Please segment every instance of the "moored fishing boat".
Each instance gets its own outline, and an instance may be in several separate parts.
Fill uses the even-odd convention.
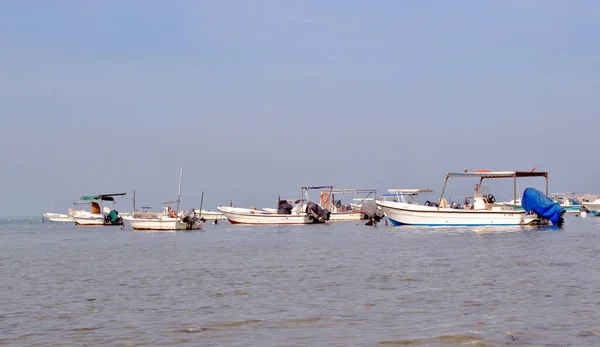
[[[600,198],[598,198],[594,200],[585,200],[581,202],[582,206],[589,211],[592,215],[596,216],[600,216]]]
[[[220,206],[216,208],[224,214],[231,224],[310,224],[314,223],[312,218],[307,213],[295,211],[289,214],[286,214],[269,211],[260,210],[248,208],[244,208],[225,206]],[[283,203],[288,201],[282,200]]]
[[[216,211],[214,210],[196,209],[195,212],[197,216],[205,219],[206,220],[214,220],[218,221],[227,219],[223,212]]]
[[[554,193],[548,196],[554,201],[558,203],[561,207],[565,209],[566,213],[578,213],[582,210],[582,205],[574,199],[573,194],[565,193],[566,194]],[[507,207],[513,207],[519,210],[523,210],[520,197],[509,201],[497,203],[493,204],[495,205]]]
[[[164,207],[162,213],[148,212],[136,212],[131,216],[126,216],[122,218],[126,222],[135,230],[166,231],[184,231],[201,230],[204,221],[200,218],[196,218],[194,210],[184,210],[181,216],[177,216],[172,209],[168,207]]]
[[[312,202],[309,197],[308,192],[311,190],[332,189],[334,186],[307,186],[301,188],[301,197],[294,207],[286,200],[278,200],[278,208],[276,212],[265,210],[258,210],[254,208],[243,208],[228,206],[220,206],[216,209],[223,213],[232,224],[306,224],[327,223],[330,217],[331,212]]]
[[[561,224],[564,211],[559,204],[547,198],[548,176],[547,172],[535,172],[507,171],[493,172],[487,170],[483,171],[447,173],[443,189],[439,200],[433,202],[427,201],[423,204],[406,201],[405,196],[399,196],[401,201],[389,201],[379,200],[375,202],[382,209],[392,225],[469,226],[492,225],[496,226],[511,225],[531,225],[548,224],[549,220],[554,224]],[[516,179],[525,177],[543,177],[546,181],[546,190],[545,197],[550,202],[543,200],[531,190],[524,192],[523,199],[529,199],[529,207],[519,211],[514,204],[512,207],[504,206],[494,206],[495,198],[482,183],[489,179],[512,179],[514,183],[514,195],[513,200],[516,205]],[[466,206],[458,204],[449,204],[444,197],[444,192],[449,178],[474,178],[480,180],[475,186],[474,199],[473,203]],[[415,190],[416,194],[420,193],[431,192],[430,190]]]
[[[162,213],[144,212],[136,212],[135,203],[135,190],[133,200],[134,210],[132,216],[125,216],[123,219],[135,230],[170,231],[184,231],[201,230],[205,219],[196,217],[195,209],[184,210],[179,214],[179,207],[181,196],[181,188],[183,172],[183,166],[180,172],[180,176],[177,200],[164,202],[165,204],[176,203],[176,210],[172,210],[171,206],[163,207]]]
[[[69,209],[67,214],[62,214],[50,212],[43,213],[44,218],[52,222],[74,222],[73,213],[74,215],[75,210],[73,209]]]
[[[99,226],[118,225],[122,225],[123,221],[116,210],[112,210],[105,206],[102,209],[102,203],[105,201],[109,201],[114,203],[114,196],[125,196],[127,193],[118,193],[114,194],[105,194],[82,196],[80,204],[90,204],[90,211],[80,210],[74,212],[73,217],[76,225],[87,226]]]
[[[364,220],[373,217],[374,209],[369,208],[371,204],[376,208],[373,202],[377,193],[377,189],[361,189],[347,188],[345,189],[331,189],[328,191],[321,191],[319,202],[321,207],[327,209],[331,212],[330,219],[332,221],[341,221]],[[353,196],[352,203],[344,204],[342,200],[347,195]]]

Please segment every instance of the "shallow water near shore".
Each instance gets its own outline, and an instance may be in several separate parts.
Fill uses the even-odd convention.
[[[338,222],[327,225],[286,226],[250,226],[206,223],[203,231],[169,233],[132,231],[129,227],[79,227],[69,223],[39,222],[39,218],[0,220],[0,346],[87,346],[104,345],[127,346],[151,345],[172,346],[307,346],[342,345],[459,346],[600,346],[600,218],[567,216],[564,228],[547,227],[443,227],[427,228],[417,227],[365,226],[363,222]]]

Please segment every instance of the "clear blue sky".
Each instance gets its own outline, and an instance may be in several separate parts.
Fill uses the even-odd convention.
[[[55,212],[66,211],[81,195],[136,190],[139,203],[159,209],[162,201],[176,198],[180,165],[184,166],[183,207],[198,206],[203,191],[208,209],[233,200],[237,206],[274,206],[277,196],[296,196],[301,185],[333,184],[339,187],[376,188],[430,188],[439,192],[446,172],[465,169],[528,170],[532,167],[550,172],[550,190],[600,193],[597,159],[600,99],[600,2],[576,0],[452,1],[283,1],[21,1],[0,2],[0,83],[1,127],[0,216],[37,215],[53,206]],[[130,195],[118,205],[131,209]],[[497,192],[498,197],[507,199],[511,192]],[[472,193],[468,191],[449,191],[457,196]]]

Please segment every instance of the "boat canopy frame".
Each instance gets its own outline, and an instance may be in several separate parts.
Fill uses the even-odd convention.
[[[336,189],[331,189],[329,192],[330,195],[333,196],[332,194],[341,194],[342,196],[346,194],[354,194],[356,197],[352,201],[357,201],[361,203],[370,199],[373,200],[377,195],[377,189],[373,188],[362,188],[358,189],[354,188],[340,188]],[[365,195],[360,197],[359,195]],[[374,196],[371,198],[369,197]]]
[[[308,191],[311,190],[320,190],[327,189],[329,190],[329,194],[330,196],[332,192],[334,187],[333,185],[326,185],[322,186],[305,186],[301,187],[301,198],[299,201],[304,204],[304,201],[308,202],[309,200]]]
[[[452,177],[457,178],[479,178],[479,187],[484,179],[496,179],[500,178],[509,179],[513,178],[513,206],[516,211],[517,187],[517,183],[516,185],[517,178],[536,177],[545,177],[546,189],[545,196],[549,195],[548,172],[524,171],[474,171],[470,172],[466,171],[465,172],[451,173],[447,173],[443,188],[438,203],[441,205],[448,179]]]
[[[414,201],[414,197],[421,193],[430,193],[434,191],[430,189],[387,189],[388,193],[382,195],[383,198],[388,197],[394,197],[398,198],[398,201],[402,200],[402,201],[406,202],[406,198],[404,197],[412,197],[412,201]]]
[[[111,194],[105,194],[91,195],[83,196],[79,199],[82,201],[92,201],[96,200],[107,201],[115,201],[114,198],[116,196],[124,196],[128,193],[115,193]]]

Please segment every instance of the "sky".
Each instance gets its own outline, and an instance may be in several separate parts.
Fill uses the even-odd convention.
[[[584,0],[331,1],[243,0],[20,1],[10,0],[0,2],[0,147],[0,216],[34,216],[50,210],[65,213],[81,195],[128,192],[116,205],[117,210],[130,211],[134,189],[137,203],[159,210],[163,201],[176,199],[180,169],[183,165],[182,208],[198,207],[204,192],[203,208],[213,209],[219,205],[275,207],[277,196],[296,197],[304,185],[334,185],[338,188],[376,188],[381,195],[388,188],[428,188],[440,193],[446,172],[483,169],[549,171],[551,192],[600,193],[599,168],[595,156],[599,147],[600,71],[600,1]],[[450,196],[471,195],[474,182],[460,181],[446,188]],[[500,201],[512,198],[512,189],[491,190]]]

